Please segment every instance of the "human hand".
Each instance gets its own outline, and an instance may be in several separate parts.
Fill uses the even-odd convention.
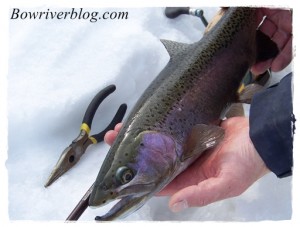
[[[225,138],[217,147],[206,152],[194,163],[178,176],[157,195],[161,196],[172,195],[169,204],[172,211],[177,212],[187,207],[204,206],[214,202],[239,195],[242,193],[257,180],[264,175],[269,172],[263,161],[255,149],[249,137],[249,123],[247,118],[243,117],[235,117],[224,121],[221,125],[225,130]],[[118,124],[113,131],[109,131],[105,137],[105,141],[111,146],[122,124]]]
[[[122,126],[122,123],[118,123],[115,127],[114,130],[110,130],[105,134],[104,138],[104,142],[111,146],[113,143]]]
[[[249,137],[249,123],[248,118],[242,117],[234,117],[222,122],[221,127],[225,128],[225,138],[217,147],[206,152],[194,163],[186,170],[178,176],[158,194],[161,195],[172,195],[169,204],[172,211],[176,212],[188,207],[198,207],[207,205],[214,202],[239,195],[243,192],[262,176],[269,172],[266,166],[255,149]]]
[[[279,54],[274,58],[263,62],[259,62],[252,66],[251,70],[254,75],[258,75],[264,73],[267,69],[271,68],[271,70],[275,72],[279,71],[283,69],[291,62],[292,58],[292,10],[275,9],[263,8],[259,8],[257,15],[257,25],[261,22],[264,16],[266,16],[266,18],[261,25],[259,29],[273,40],[277,45],[279,49]]]

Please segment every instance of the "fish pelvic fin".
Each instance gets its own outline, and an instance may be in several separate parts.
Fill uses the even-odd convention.
[[[260,62],[265,61],[272,58],[276,57],[279,52],[279,50],[276,43],[275,42],[271,40],[271,38],[259,30],[257,30],[256,35],[256,62]]]
[[[181,159],[182,162],[186,160],[195,156],[199,156],[206,150],[215,147],[224,137],[225,133],[224,129],[218,126],[214,125],[197,124],[193,128],[186,142],[184,147],[184,151],[180,159]]]
[[[227,110],[225,116],[227,118],[235,117],[240,116],[245,116],[244,108],[243,107],[243,103],[245,103],[250,104],[254,95],[258,92],[259,92],[265,89],[268,84],[269,84],[271,76],[271,72],[268,70],[262,74],[255,76],[250,72],[252,71],[248,71],[243,80],[243,81],[238,90],[237,95],[238,98],[236,102],[231,104],[229,108]]]
[[[190,44],[187,44],[173,41],[169,40],[162,39],[160,40],[165,47],[170,56],[170,58],[174,58],[178,53],[182,53],[183,52],[187,49]]]
[[[262,85],[254,83],[247,85],[239,95],[239,100],[237,100],[241,103],[244,103],[251,104],[252,99],[253,97],[256,93],[261,91],[265,89],[264,88]]]
[[[242,116],[240,117],[245,116],[244,107],[243,109],[243,104],[241,103],[233,103],[228,109],[225,115],[225,116],[227,119],[233,117]]]

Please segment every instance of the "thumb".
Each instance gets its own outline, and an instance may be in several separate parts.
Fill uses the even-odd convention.
[[[231,184],[225,179],[218,177],[214,177],[201,182],[197,185],[193,185],[185,188],[179,191],[172,196],[170,200],[169,205],[170,209],[174,212],[178,212],[189,207],[199,207],[204,206],[217,201],[227,198],[235,196],[235,192],[232,191]]]

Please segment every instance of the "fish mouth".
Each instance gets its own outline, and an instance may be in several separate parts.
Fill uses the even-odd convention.
[[[111,221],[116,219],[117,218],[121,218],[125,217],[131,213],[137,210],[141,207],[143,206],[143,205],[147,200],[148,196],[146,195],[145,195],[141,197],[135,197],[132,195],[130,196],[126,196],[124,197],[118,202],[104,215],[100,216],[96,216],[95,219],[97,221]]]
[[[136,185],[119,191],[118,196],[105,201],[101,203],[102,200],[99,200],[99,196],[96,191],[91,194],[89,201],[89,206],[93,208],[110,204],[107,202],[113,202],[113,201],[117,202],[104,216],[98,216],[94,219],[97,221],[110,221],[119,218],[123,218],[135,211],[139,209],[149,199],[153,193],[152,187],[156,185],[151,183],[144,185]]]

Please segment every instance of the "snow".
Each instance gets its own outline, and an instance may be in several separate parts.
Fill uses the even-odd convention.
[[[9,220],[25,220],[44,221],[55,220],[64,221],[95,179],[104,158],[109,148],[105,143],[89,147],[77,165],[48,188],[44,188],[44,184],[62,151],[78,135],[81,121],[88,104],[99,90],[110,84],[116,84],[117,90],[104,101],[94,119],[92,133],[100,131],[105,127],[120,104],[126,102],[130,109],[153,78],[161,71],[168,61],[169,57],[159,39],[168,39],[180,42],[192,43],[200,39],[204,28],[199,18],[188,16],[182,16],[172,20],[166,18],[163,13],[164,8],[152,8],[84,9],[88,11],[129,11],[129,20],[99,21],[93,24],[87,21],[57,20],[10,20],[9,29],[9,60],[7,81],[8,85],[8,158],[6,165],[8,172],[8,182]],[[188,209],[180,213],[172,213],[168,208],[168,197],[154,197],[139,210],[125,219],[129,221],[135,220],[218,221],[249,221],[272,220],[290,220],[292,214],[291,177],[279,180],[272,174],[268,174],[253,185],[241,196],[214,203],[205,207]],[[95,216],[103,214],[110,208],[104,207],[95,210],[88,208],[79,220],[83,221],[93,221]],[[208,22],[212,17],[218,8],[203,8]],[[47,10],[46,6],[26,10]],[[69,8],[51,8],[51,10],[69,10]],[[280,72],[281,76],[287,72]]]

